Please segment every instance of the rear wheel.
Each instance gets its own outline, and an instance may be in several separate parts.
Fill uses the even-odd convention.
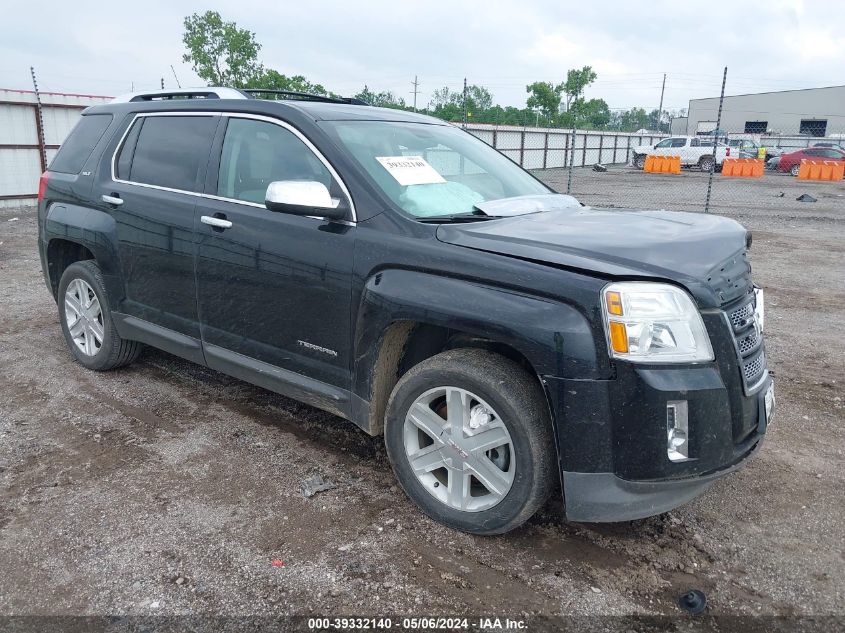
[[[704,156],[699,159],[699,168],[703,171],[709,172],[714,169],[715,162],[713,156]]]
[[[61,277],[58,290],[58,305],[62,330],[71,353],[80,364],[92,370],[104,371],[128,364],[137,358],[141,348],[141,343],[122,339],[115,329],[107,300],[101,271],[94,261],[87,260],[70,264]]]
[[[444,352],[417,365],[402,377],[391,395],[386,414],[385,439],[388,455],[399,482],[414,502],[432,518],[456,529],[478,534],[499,534],[515,528],[532,516],[548,497],[555,480],[555,453],[547,404],[538,381],[514,362],[497,354],[481,350],[462,349]]]
[[[795,177],[799,176],[800,168],[800,164],[796,164],[792,166],[790,170],[790,174]]]

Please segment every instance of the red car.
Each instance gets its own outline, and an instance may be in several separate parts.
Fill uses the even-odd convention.
[[[811,147],[788,153],[781,154],[777,168],[780,172],[790,172],[793,176],[797,176],[799,171],[801,160],[805,159],[810,160],[823,161],[828,160],[845,161],[845,151],[839,149],[824,147]]]

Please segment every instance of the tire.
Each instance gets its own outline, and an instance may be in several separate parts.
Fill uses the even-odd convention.
[[[715,164],[714,160],[712,156],[704,156],[699,159],[698,163],[700,170],[708,172],[714,168]]]
[[[516,528],[530,518],[546,500],[559,479],[548,404],[538,381],[513,361],[492,352],[475,349],[458,349],[441,353],[416,365],[399,380],[390,397],[385,416],[385,440],[388,457],[399,482],[406,493],[429,517],[454,529],[481,535],[501,534]],[[452,415],[462,420],[460,433],[452,435]],[[435,428],[433,433],[423,432],[422,427]]]
[[[115,329],[100,269],[92,259],[73,263],[66,269],[60,280],[57,297],[61,327],[70,351],[78,363],[91,370],[104,371],[127,365],[136,359],[142,348],[142,343],[122,339]]]
[[[790,172],[790,173],[793,177],[797,177],[799,175],[800,169],[800,164],[796,164],[791,167]]]
[[[634,162],[633,160],[634,166],[638,169],[644,169],[645,162],[646,160],[646,156],[641,154],[635,154],[634,157]]]

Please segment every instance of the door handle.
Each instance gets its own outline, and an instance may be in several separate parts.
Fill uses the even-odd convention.
[[[123,204],[123,200],[118,196],[114,195],[109,195],[105,194],[101,196],[101,200],[106,203],[116,206],[119,206]]]
[[[227,229],[232,227],[232,222],[225,219],[220,218],[211,216],[205,216],[205,215],[200,218],[202,223],[218,228],[223,229]]]

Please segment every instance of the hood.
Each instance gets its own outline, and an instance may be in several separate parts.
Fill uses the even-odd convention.
[[[441,224],[436,231],[437,238],[444,243],[565,267],[610,278],[655,279],[674,281],[688,288],[702,308],[719,306],[748,292],[751,286],[749,265],[745,256],[747,232],[738,222],[720,216],[678,212],[607,209],[577,207],[556,209],[538,213],[465,224]]]

